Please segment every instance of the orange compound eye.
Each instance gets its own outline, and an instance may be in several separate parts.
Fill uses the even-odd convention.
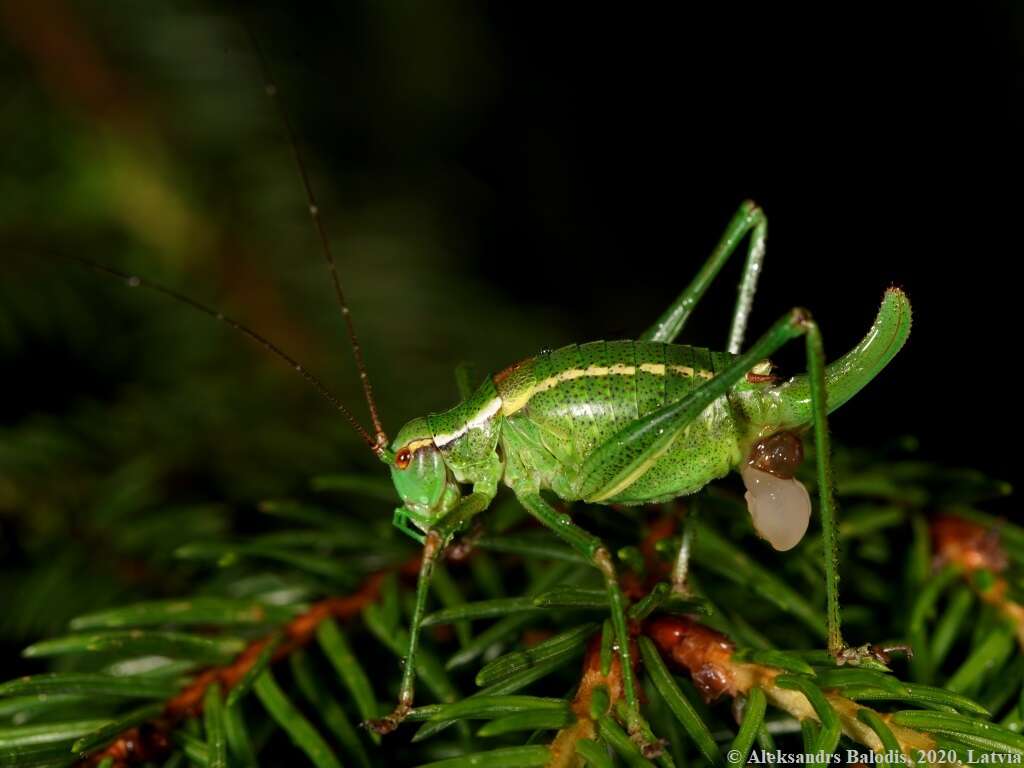
[[[410,465],[412,454],[408,449],[402,449],[397,453],[395,460],[395,465],[400,469],[405,469]]]

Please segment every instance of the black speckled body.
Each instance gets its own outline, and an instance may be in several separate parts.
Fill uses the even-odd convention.
[[[567,501],[581,498],[578,480],[580,468],[593,451],[625,427],[668,403],[676,402],[716,375],[735,358],[731,355],[691,346],[639,341],[597,341],[539,354],[493,377],[503,419],[500,439],[506,459],[506,482],[515,487],[549,488]],[[661,453],[651,459],[634,479],[608,496],[586,499],[606,503],[647,503],[691,493],[728,472],[739,461],[744,415],[731,394],[716,400]],[[744,381],[737,388],[737,395],[754,385]]]
[[[567,501],[632,504],[662,501],[695,492],[740,465],[757,439],[784,430],[800,432],[812,424],[815,409],[810,377],[802,374],[783,381],[772,375],[770,362],[746,352],[743,373],[733,367],[739,357],[698,347],[660,342],[623,340],[576,344],[528,358],[486,379],[474,393],[449,410],[411,421],[397,436],[394,449],[412,457],[425,447],[438,449],[449,474],[445,494],[439,498],[420,489],[440,487],[434,473],[393,472],[397,484],[413,478],[405,494],[404,514],[423,530],[462,495],[458,486],[469,485],[490,499],[502,482],[522,497],[549,489]],[[827,413],[840,406],[876,376],[897,353],[910,332],[910,305],[901,290],[889,289],[870,331],[855,348],[823,369]],[[787,316],[773,330],[782,340],[793,331]],[[691,407],[680,422],[678,405]],[[763,343],[769,354],[773,343]]]

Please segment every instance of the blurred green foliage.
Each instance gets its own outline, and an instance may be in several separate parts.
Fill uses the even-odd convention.
[[[79,254],[165,283],[229,312],[281,344],[361,411],[358,383],[284,132],[262,90],[258,65],[238,18],[194,3],[0,2],[0,126],[0,239],[0,359],[4,397],[0,399],[0,647],[5,678],[40,671],[127,676],[125,699],[163,697],[185,675],[276,629],[315,598],[351,591],[365,574],[407,559],[414,550],[391,529],[388,479],[346,426],[296,376],[210,320],[152,295],[130,291],[59,258]],[[467,358],[491,372],[543,345],[569,341],[566,318],[509,304],[505,293],[465,277],[467,223],[451,221],[454,199],[471,219],[473,197],[487,194],[452,166],[424,159],[486,111],[493,77],[486,34],[468,3],[443,4],[428,20],[453,44],[449,58],[424,57],[415,45],[421,17],[401,5],[366,3],[333,10],[331,29],[368,69],[356,72],[316,72],[297,55],[289,14],[263,7],[253,13],[298,128],[388,429],[456,400],[453,366]],[[409,589],[395,578],[352,628],[323,629],[309,649],[247,681],[225,709],[210,697],[205,716],[178,729],[174,761],[242,765],[258,749],[266,764],[295,757],[292,741],[318,765],[331,765],[335,750],[360,765],[410,765],[502,745],[507,765],[543,764],[539,733],[566,723],[564,698],[578,680],[579,641],[603,616],[585,603],[595,576],[551,540],[523,528],[522,511],[507,503],[492,511],[476,557],[440,576],[433,632],[425,654],[424,699],[462,708],[419,711],[426,732],[445,732],[418,745],[398,735],[378,746],[354,726],[394,696]],[[911,610],[931,577],[924,514],[939,506],[974,504],[1007,491],[981,474],[950,472],[908,459],[903,445],[838,456],[845,553],[843,592],[849,634],[862,642],[917,634],[934,652],[930,664],[907,670],[913,680],[956,686],[1017,728],[1024,667],[1006,633],[970,631],[971,610],[986,631],[999,622],[948,583],[929,592],[950,611],[936,642],[930,632],[933,603]],[[707,494],[693,577],[709,621],[751,651],[820,645],[824,588],[815,536],[783,558],[757,543],[734,489],[727,483]],[[153,712],[117,698],[14,699],[16,686],[0,697],[0,743],[20,727],[49,727],[61,753],[38,752],[39,761],[67,762],[68,742],[83,751]],[[724,746],[736,730],[727,707],[708,708],[685,681],[681,686],[696,715],[678,724],[651,688],[652,719],[680,762],[707,758],[684,731],[695,722]],[[595,510],[585,519],[632,563],[650,512]],[[135,601],[187,597],[196,615],[171,621],[158,604],[120,610]],[[320,111],[341,112],[351,133],[329,137],[339,148],[326,152]],[[538,680],[522,675],[524,657],[552,701],[498,699]],[[555,635],[537,664],[523,631],[538,628]],[[998,661],[982,671],[972,659],[980,647]],[[128,625],[148,627],[141,636],[106,635]],[[601,722],[606,742],[618,743],[614,722]],[[792,723],[775,717],[779,733],[794,740]],[[492,719],[475,738],[467,720]],[[480,690],[489,698],[453,704]],[[375,35],[363,50],[357,30]],[[89,694],[96,678],[76,678]],[[252,601],[265,612],[250,622]],[[213,623],[220,633],[190,632]]]
[[[381,472],[325,404],[279,364],[209,320],[153,295],[140,295],[54,256],[82,255],[159,280],[227,311],[272,338],[324,378],[362,415],[357,380],[284,131],[262,89],[258,63],[238,15],[169,4],[55,3],[4,5],[0,53],[3,82],[0,205],[0,344],[5,396],[0,407],[0,542],[5,590],[29,606],[0,616],[0,635],[19,640],[58,628],[71,613],[117,594],[168,590],[168,575],[144,574],[159,563],[159,554],[133,548],[124,526],[155,503],[231,499],[236,508],[166,522],[169,549],[181,537],[247,523],[254,500],[302,485],[310,474],[359,467]],[[465,183],[444,167],[421,170],[414,180],[357,166],[330,177],[315,145],[303,142],[387,425],[393,433],[404,420],[456,400],[452,369],[466,354],[484,370],[499,368],[551,336],[552,317],[525,317],[486,288],[460,278],[459,227],[448,227],[445,196],[428,192]],[[437,132],[452,130],[481,84],[452,62],[453,70],[395,69],[406,79],[372,101],[383,113],[400,103],[415,121],[432,114]],[[301,132],[332,93],[325,72],[313,87],[273,30],[278,19],[272,9],[253,15],[279,71],[285,107],[297,115]],[[410,20],[380,7],[368,21],[385,37],[403,35]],[[59,594],[72,573],[82,589],[73,597]]]

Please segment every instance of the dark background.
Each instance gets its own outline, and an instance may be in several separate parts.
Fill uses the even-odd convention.
[[[453,366],[467,359],[489,372],[547,346],[638,335],[687,283],[744,197],[759,201],[769,216],[768,258],[750,329],[753,335],[797,303],[816,313],[832,357],[851,347],[867,329],[886,285],[904,285],[916,309],[912,339],[888,371],[832,419],[837,440],[871,449],[913,435],[924,458],[1016,479],[1020,400],[1015,361],[1018,346],[1022,8],[1011,2],[871,9],[690,8],[470,2],[245,4],[244,11],[211,3],[17,2],[0,2],[0,200],[0,360],[4,396],[0,405],[0,581],[8,607],[0,628],[10,644],[58,629],[68,615],[140,594],[174,593],[164,560],[177,541],[208,532],[169,528],[166,553],[153,553],[132,543],[133,510],[172,502],[229,501],[209,532],[247,526],[253,500],[301,488],[316,473],[352,468],[381,471],[338,419],[295,378],[204,318],[50,258],[78,254],[153,277],[224,308],[265,332],[330,381],[361,415],[357,385],[282,128],[261,91],[259,68],[239,19],[249,21],[273,65],[319,194],[388,427],[454,402]],[[714,347],[724,345],[741,259],[737,259],[703,302],[682,340]],[[797,349],[779,356],[791,371],[804,366]],[[78,592],[67,606],[56,598],[73,579]]]
[[[742,197],[751,197],[764,206],[771,222],[767,266],[752,324],[755,333],[791,305],[804,304],[818,316],[831,353],[845,352],[866,328],[882,289],[892,282],[906,287],[915,305],[913,340],[889,372],[834,419],[840,438],[871,444],[898,432],[918,435],[927,454],[943,461],[972,463],[1013,478],[1016,463],[1014,436],[1020,423],[1010,366],[1016,337],[1020,149],[1021,5],[980,3],[948,8],[888,5],[875,11],[780,9],[775,5],[629,9],[550,5],[465,3],[437,15],[393,11],[410,33],[398,43],[375,38],[378,20],[362,12],[306,8],[287,17],[268,10],[262,16],[267,43],[309,83],[303,127],[334,176],[361,169],[431,196],[457,235],[458,268],[526,313],[557,317],[558,331],[534,345],[637,334],[686,283]],[[734,266],[701,308],[686,339],[708,345],[723,344],[738,270]],[[478,342],[450,353],[465,357],[502,342],[505,329],[477,316]],[[426,92],[456,118],[442,122],[403,88]],[[429,189],[438,172],[459,189]],[[448,311],[460,314],[457,296]]]

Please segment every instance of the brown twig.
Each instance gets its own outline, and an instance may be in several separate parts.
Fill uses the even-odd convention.
[[[91,768],[110,756],[117,768],[124,768],[159,758],[171,749],[170,732],[181,719],[200,715],[205,691],[216,682],[226,691],[237,685],[272,640],[283,635],[272,656],[276,662],[310,641],[318,626],[327,619],[345,619],[354,616],[377,597],[384,573],[373,574],[354,595],[325,599],[291,621],[279,634],[252,642],[231,664],[206,670],[170,701],[159,719],[123,733],[112,744],[83,763]],[[664,657],[689,674],[704,698],[710,702],[723,696],[744,697],[754,686],[762,689],[771,704],[800,721],[819,718],[802,692],[778,686],[775,679],[785,671],[765,665],[733,659],[734,644],[725,636],[687,617],[659,616],[632,630],[650,638]],[[595,692],[602,688],[608,693],[609,713],[625,698],[619,656],[614,653],[607,675],[601,671],[600,635],[592,639],[585,654],[579,686],[571,706],[577,722],[559,731],[552,743],[549,768],[571,768],[579,763],[574,747],[580,740],[594,738],[598,730],[590,709]],[[939,563],[953,564],[969,576],[983,570],[1000,574],[1008,564],[996,531],[956,517],[941,517],[932,522],[932,535]],[[827,689],[823,693],[839,717],[843,734],[881,754],[885,749],[875,733],[856,716],[863,705]],[[991,604],[1013,621],[1019,639],[1024,646],[1024,607],[1008,598],[1006,578],[999,577],[987,582],[970,581],[980,598]],[[929,734],[895,725],[886,713],[876,713],[888,725],[906,755],[931,750],[936,744]],[[672,530],[667,524],[652,526],[650,545]],[[409,563],[398,570],[407,572],[417,564]]]
[[[775,681],[785,670],[756,663],[738,661],[733,658],[734,646],[727,637],[689,618],[674,616],[659,616],[632,630],[651,639],[663,657],[675,666],[687,672],[706,701],[711,702],[723,696],[734,698],[746,696],[754,686],[762,690],[771,704],[798,720],[819,720],[813,706],[801,692],[779,686]],[[596,690],[603,687],[608,692],[610,712],[623,698],[621,671],[617,654],[607,675],[601,673],[600,652],[600,637],[594,637],[584,658],[580,686],[571,706],[577,722],[560,730],[550,746],[551,756],[546,768],[578,768],[582,761],[576,752],[576,744],[583,739],[593,739],[598,730],[591,711],[591,703]],[[882,755],[886,750],[875,732],[857,717],[864,706],[831,690],[824,690],[823,694],[839,716],[843,734]],[[888,714],[876,712],[892,731],[905,755],[914,755],[934,749],[934,739],[925,733],[895,725]]]
[[[733,657],[734,647],[727,637],[690,619],[673,616],[660,616],[648,622],[643,629],[664,656],[688,672],[705,699],[710,701],[722,695],[734,697],[746,695],[753,687],[759,687],[774,706],[801,721],[809,719],[818,721],[817,714],[803,693],[776,685],[776,679],[784,670],[760,664],[736,661]],[[881,755],[885,749],[875,732],[858,719],[858,711],[867,707],[830,690],[824,690],[823,694],[838,715],[843,734]],[[893,724],[888,714],[876,713],[889,726],[905,755],[913,756],[935,748],[934,739],[928,734]]]
[[[579,764],[575,749],[576,743],[583,739],[592,739],[596,733],[596,724],[592,717],[591,706],[595,692],[603,687],[608,693],[608,711],[614,711],[616,704],[624,699],[621,663],[618,654],[614,654],[607,674],[602,673],[601,656],[601,637],[599,633],[590,642],[584,658],[581,680],[571,706],[577,722],[560,730],[550,745],[551,758],[546,768],[570,768]],[[631,659],[635,660],[640,657],[634,648]]]
[[[160,717],[145,725],[127,730],[103,750],[84,760],[81,765],[91,768],[111,757],[116,768],[123,768],[155,760],[165,755],[171,748],[170,734],[176,724],[183,719],[201,714],[204,695],[211,685],[218,684],[226,692],[235,686],[253,666],[270,643],[280,640],[273,652],[272,660],[278,662],[309,642],[320,624],[328,619],[347,619],[355,616],[377,598],[385,572],[370,575],[355,594],[328,598],[316,603],[273,635],[254,641],[229,664],[208,669],[201,673],[178,694],[168,701]]]
[[[819,719],[811,703],[800,691],[782,687],[775,682],[786,671],[769,665],[734,660],[734,646],[726,636],[690,618],[666,615],[656,617],[633,629],[634,633],[646,636],[654,643],[661,655],[676,667],[687,672],[706,701],[711,702],[723,696],[734,698],[744,697],[755,687],[762,689],[771,704],[799,721]],[[608,674],[601,673],[600,636],[591,641],[584,659],[580,685],[571,707],[576,719],[573,724],[560,730],[550,746],[551,756],[546,768],[577,768],[582,763],[575,746],[583,739],[593,739],[598,730],[590,707],[596,690],[604,688],[609,698],[608,712],[612,711],[623,698],[621,671],[618,656],[614,656]],[[838,716],[843,735],[881,754],[885,754],[885,747],[875,732],[858,717],[859,710],[868,708],[827,688],[823,694]],[[929,734],[893,724],[890,714],[875,712],[892,732],[905,756],[916,756],[934,749],[935,741]]]

